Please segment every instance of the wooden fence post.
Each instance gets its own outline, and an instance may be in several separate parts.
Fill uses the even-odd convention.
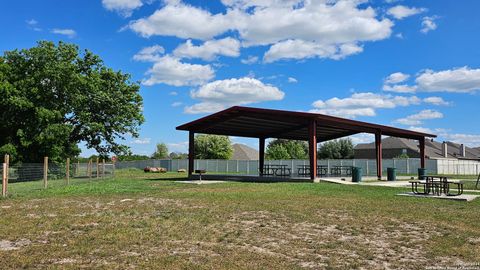
[[[106,177],[105,176],[105,159],[102,159],[102,178]]]
[[[66,163],[66,182],[67,186],[69,184],[70,172],[70,158],[67,158]]]
[[[7,163],[3,163],[2,181],[2,197],[6,197],[7,187],[8,180],[7,179],[7,172],[8,168]]]
[[[96,161],[96,178],[99,178],[99,159],[97,156]]]
[[[8,188],[9,174],[9,156],[7,153],[4,158],[4,162],[6,163],[6,172],[5,170],[6,174],[5,191],[5,197],[8,192]]]
[[[92,176],[92,161],[93,160],[89,159],[87,167],[87,173],[89,178],[93,177]]]
[[[43,167],[44,173],[44,178],[43,176],[44,184],[43,182],[44,186],[45,190],[48,186],[48,157],[44,157],[44,169]]]
[[[77,160],[77,165],[75,169],[75,176],[77,176],[78,178],[79,174],[80,166],[80,162],[81,161]]]

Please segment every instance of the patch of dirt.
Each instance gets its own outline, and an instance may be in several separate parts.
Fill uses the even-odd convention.
[[[420,265],[430,260],[423,248],[430,238],[441,233],[432,231],[426,234],[424,228],[428,228],[427,224],[417,223],[408,223],[397,220],[391,220],[388,225],[376,224],[374,220],[357,223],[347,223],[337,222],[341,220],[345,221],[353,219],[346,213],[325,213],[334,219],[324,218],[317,223],[307,222],[294,222],[285,216],[273,214],[266,211],[255,211],[253,212],[242,212],[232,216],[222,227],[217,229],[219,234],[223,236],[218,240],[225,246],[232,246],[252,252],[280,258],[304,268],[324,268],[328,266],[347,268],[353,265],[358,265],[365,269],[382,269],[389,268],[394,269],[407,265]]]
[[[31,241],[27,239],[21,239],[16,241],[0,240],[0,250],[5,251],[13,250],[17,250],[21,248],[25,247],[31,244]]]

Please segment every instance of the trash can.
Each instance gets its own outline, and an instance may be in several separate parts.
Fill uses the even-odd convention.
[[[395,181],[396,179],[396,168],[387,168],[387,180],[390,181]]]
[[[421,180],[425,180],[426,170],[425,168],[418,168],[418,179]]]
[[[360,167],[353,167],[352,172],[352,182],[361,182],[362,178],[362,168]]]

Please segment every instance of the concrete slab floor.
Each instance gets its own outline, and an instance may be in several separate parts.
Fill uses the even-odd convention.
[[[222,181],[206,180],[201,180],[203,181],[197,180],[191,180],[187,181],[174,181],[178,183],[193,184],[199,184],[197,185],[204,184],[213,184],[220,183],[224,183],[227,181]]]
[[[414,194],[413,192],[410,192],[406,193],[401,193],[396,195],[399,196],[404,196],[420,198],[426,198],[443,199],[459,201],[471,201],[477,198],[478,197],[480,197],[480,195],[476,195],[464,194],[458,196],[454,196],[440,195],[441,196],[433,195],[428,195]]]

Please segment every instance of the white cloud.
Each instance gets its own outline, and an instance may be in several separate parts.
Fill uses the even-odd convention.
[[[131,140],[131,144],[139,144],[141,145],[150,144],[151,140],[151,138],[138,138],[136,139],[132,141]]]
[[[194,86],[203,84],[214,78],[215,71],[208,65],[204,65],[184,63],[173,57],[169,56],[164,56],[156,61],[152,67],[146,73],[151,76],[142,83],[149,86],[161,83],[176,86]]]
[[[184,103],[180,102],[174,102],[170,105],[173,107],[178,107],[182,105]]]
[[[171,143],[167,143],[168,149],[172,152],[179,152],[183,153],[188,152],[188,147],[189,143],[188,141],[184,141],[184,142]]]
[[[55,28],[51,30],[52,33],[57,34],[64,35],[70,38],[74,38],[76,35],[77,34],[75,30],[71,29],[63,29]]]
[[[240,54],[240,42],[234,38],[228,37],[223,39],[217,40],[211,40],[207,41],[201,45],[197,46],[193,45],[191,40],[187,40],[186,43],[182,44],[174,50],[173,55],[180,58],[199,58],[208,61],[214,60],[218,56],[220,55],[232,57],[238,57]]]
[[[382,89],[385,91],[400,93],[412,93],[416,92],[417,88],[417,86],[413,85],[402,84],[392,85],[385,84]]]
[[[447,140],[465,144],[470,146],[472,147],[476,147],[480,146],[480,135],[476,134],[472,134],[452,133],[443,133],[445,134],[440,134],[443,138]]]
[[[38,27],[38,21],[34,19],[30,19],[25,21],[28,27],[29,28],[35,31],[42,31],[42,28]]]
[[[432,92],[446,92],[465,93],[474,92],[480,90],[480,69],[471,69],[468,67],[459,68],[441,71],[436,72],[432,70],[425,70],[416,78],[416,82],[420,90]]]
[[[186,39],[190,38],[204,40],[208,40],[232,28],[233,21],[229,14],[212,14],[208,11],[186,4],[181,3],[181,1],[167,1],[165,6],[158,10],[148,17],[130,22],[129,28],[145,37],[149,37],[154,35],[169,36],[174,36]]]
[[[437,25],[435,21],[437,18],[436,16],[427,16],[422,18],[422,29],[420,30],[421,32],[426,34],[427,33],[430,31],[435,30],[437,29]]]
[[[370,143],[375,140],[375,138],[373,134],[363,133],[359,133],[361,134],[356,134],[348,137],[352,140],[352,141],[354,145],[368,143]]]
[[[403,72],[396,72],[391,74],[384,79],[384,84],[382,89],[385,91],[400,93],[414,93],[418,87],[405,84],[399,84],[403,82],[404,82],[410,78],[410,75],[402,73]]]
[[[249,56],[245,59],[241,59],[241,63],[246,64],[253,64],[257,62],[258,61],[258,57],[256,56],[250,56],[252,55]]]
[[[408,116],[404,118],[398,119],[394,122],[404,125],[417,126],[423,124],[423,120],[438,119],[443,118],[443,114],[442,113],[435,110],[423,110],[419,112],[419,113]]]
[[[288,82],[291,83],[296,83],[299,81],[297,79],[292,77],[288,77]]]
[[[363,51],[363,48],[355,44],[343,44],[339,45],[331,44],[324,44],[316,42],[311,42],[298,39],[296,40],[288,40],[279,42],[271,46],[264,56],[264,62],[269,63],[284,59],[296,59],[296,60],[315,57],[324,58],[330,58],[336,60],[342,59],[350,55],[359,53]]]
[[[123,16],[125,17],[129,17],[135,9],[139,8],[143,5],[142,0],[102,0],[102,3],[104,7],[108,10],[117,12]]]
[[[160,60],[163,57],[160,55],[164,54],[165,51],[163,47],[159,45],[153,45],[155,46],[146,47],[144,48],[136,54],[134,55],[133,59],[137,61],[155,62]]]
[[[328,108],[324,109],[313,109],[308,112],[337,116],[345,118],[355,118],[359,116],[375,116],[376,114],[375,109],[371,108],[347,108],[337,109]]]
[[[314,108],[311,112],[316,112],[350,118],[354,118],[358,116],[376,116],[376,109],[392,109],[398,107],[403,107],[413,105],[417,105],[421,103],[421,101],[418,97],[414,96],[409,97],[388,95],[383,95],[367,92],[365,93],[355,93],[350,97],[341,99],[336,97],[325,101],[321,100],[317,100],[312,104]]]
[[[403,72],[396,72],[389,75],[389,76],[384,79],[384,83],[389,84],[396,84],[401,83],[407,80],[410,76],[410,75],[402,73]]]
[[[413,126],[411,126],[407,129],[410,130],[418,132],[430,134],[434,134],[435,133],[432,129],[423,127]]]
[[[409,7],[401,5],[398,5],[389,9],[388,9],[387,13],[395,18],[400,20],[407,17],[421,13],[426,11],[426,9],[425,8],[421,8]]]
[[[264,59],[270,62],[280,59],[297,59],[315,57],[326,57],[338,59],[363,51],[360,42],[381,40],[390,37],[393,25],[391,20],[384,18],[378,18],[375,10],[371,7],[359,7],[365,1],[308,1],[294,0],[288,1],[264,0],[222,1],[227,7],[227,12],[214,14],[206,10],[186,4],[178,0],[171,0],[155,12],[151,16],[130,22],[128,27],[142,36],[147,37],[155,35],[172,36],[187,39],[209,40],[229,31],[236,31],[244,46],[274,45]],[[295,53],[290,46],[303,44],[302,52]]]
[[[277,88],[271,85],[265,84],[258,80],[253,78],[243,77],[245,78],[234,79],[218,80],[204,85],[197,90],[191,91],[191,96],[192,98],[201,100],[201,102],[185,108],[185,113],[204,113],[218,111],[230,106],[237,105],[242,105],[267,101],[282,100],[284,97],[284,92]]]
[[[178,94],[178,92],[174,91],[172,91],[168,94],[172,96],[177,96]]]
[[[443,99],[444,98],[434,96],[432,97],[428,97],[423,99],[424,102],[427,103],[434,105],[441,106],[446,106],[451,104]]]

